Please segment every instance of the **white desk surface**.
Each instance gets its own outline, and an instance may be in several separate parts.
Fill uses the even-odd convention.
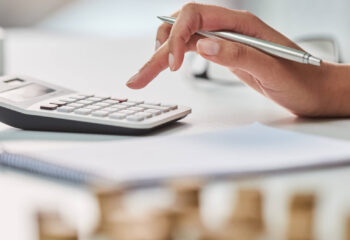
[[[297,118],[277,105],[244,86],[220,86],[186,79],[183,70],[172,74],[168,71],[161,73],[153,83],[143,90],[134,91],[127,88],[124,83],[139,69],[152,53],[154,45],[153,35],[139,38],[107,39],[76,36],[31,30],[10,30],[6,44],[6,55],[7,73],[27,75],[85,92],[103,95],[126,96],[130,98],[156,100],[191,106],[194,112],[179,123],[156,134],[157,135],[179,135],[210,131],[259,122],[275,127],[341,139],[350,140],[350,121],[346,119],[313,120]],[[79,225],[86,229],[93,224],[96,211],[96,204],[89,193],[78,188],[10,171],[1,171],[0,176],[0,187],[2,191],[0,203],[0,239],[12,239],[16,240],[35,239],[34,224],[30,219],[35,208],[40,207],[57,208],[78,220]],[[24,131],[0,124],[0,143],[13,149],[41,149],[90,141],[118,141],[132,137],[118,136]],[[273,192],[279,191],[284,183],[293,177],[267,179],[265,188]],[[309,179],[312,186],[318,186],[326,181],[322,180],[323,173],[310,175],[306,175],[300,179]],[[326,176],[343,176],[343,180],[347,178],[349,170],[344,169],[330,173]],[[276,235],[281,234],[281,230],[276,230]],[[333,216],[337,219],[341,216]]]

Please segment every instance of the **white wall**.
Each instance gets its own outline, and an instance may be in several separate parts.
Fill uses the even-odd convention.
[[[118,36],[130,34],[153,34],[160,23],[154,16],[159,15],[167,15],[180,8],[188,0],[0,0],[0,26],[28,26],[34,23],[39,27],[70,32]],[[293,39],[300,36],[326,34],[332,35],[338,39],[343,50],[346,60],[350,61],[350,0],[344,0],[222,0],[200,0],[196,2],[213,3],[234,8],[248,9],[256,14],[269,24]],[[44,21],[40,22],[45,16],[47,17]]]
[[[8,27],[29,26],[38,22],[56,10],[68,3],[70,3],[74,0],[0,0],[0,26],[4,27]]]
[[[155,16],[162,15],[169,15],[182,7],[188,0],[113,0],[80,0],[59,11],[43,22],[38,26],[52,29],[84,33],[93,33],[102,35],[115,36],[130,34],[132,35],[149,34],[154,34],[160,22]],[[200,0],[195,2],[210,3],[216,3],[225,6],[229,6],[233,3],[241,1],[235,0],[230,1],[224,0]]]

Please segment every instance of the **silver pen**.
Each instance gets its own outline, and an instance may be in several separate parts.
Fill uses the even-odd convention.
[[[321,65],[322,60],[309,54],[309,53],[288,47],[278,44],[236,33],[221,31],[215,32],[203,31],[199,31],[196,33],[206,37],[213,38],[218,38],[238,42],[252,47],[258,49],[271,55],[275,56],[296,62],[305,64],[309,64],[319,66]],[[176,18],[164,16],[158,16],[159,19],[170,24],[175,24]]]

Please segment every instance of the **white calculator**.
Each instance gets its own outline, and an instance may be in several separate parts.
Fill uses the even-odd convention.
[[[163,126],[183,118],[191,112],[191,108],[172,104],[132,100],[121,97],[106,97],[80,93],[42,81],[26,77],[12,76],[0,77],[0,121],[14,127],[29,130],[56,131],[94,133],[113,134],[142,134]]]

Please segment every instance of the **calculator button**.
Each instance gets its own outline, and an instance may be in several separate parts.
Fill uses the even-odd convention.
[[[147,113],[150,113],[154,116],[160,115],[161,113],[161,111],[160,110],[152,109],[148,109],[144,111]]]
[[[84,100],[86,100],[96,102],[97,101],[101,101],[105,99],[103,98],[94,97],[90,97]]]
[[[92,113],[92,116],[99,117],[106,117],[108,114],[108,112],[104,111],[96,111]]]
[[[71,103],[76,101],[76,99],[68,98],[64,98],[66,99],[62,99],[58,100],[60,101],[68,103]]]
[[[169,107],[165,107],[150,105],[142,104],[138,106],[141,107],[149,109],[155,109],[163,112],[167,112],[171,110],[170,109]]]
[[[52,104],[59,106],[62,106],[66,104],[65,102],[61,101],[53,101],[49,103]]]
[[[127,116],[126,119],[130,121],[143,121],[144,119],[144,117],[143,116],[135,115],[129,115],[131,116]]]
[[[149,109],[153,109],[158,106],[146,104],[140,104],[139,107],[141,107]]]
[[[72,103],[71,103],[66,106],[70,107],[79,108],[84,106],[84,104]]]
[[[159,110],[163,112],[169,112],[170,110],[170,108],[168,107],[154,106],[154,109]]]
[[[135,112],[139,112],[144,110],[144,108],[138,107],[131,107],[129,108],[128,109],[128,110],[135,111]]]
[[[41,104],[40,109],[47,110],[56,110],[57,109],[57,105],[51,104],[45,104],[47,105],[42,105]]]
[[[120,104],[127,106],[131,106],[129,107],[137,105],[136,103],[128,102],[123,102]]]
[[[93,97],[95,95],[91,94],[78,94],[79,96],[88,97]]]
[[[114,100],[108,99],[109,100],[104,100],[103,103],[114,104],[116,104],[120,102],[118,100]]]
[[[178,108],[178,106],[173,104],[163,104],[165,105],[161,105],[161,107],[165,107],[171,109],[169,110],[174,110]]]
[[[127,106],[119,104],[115,104],[117,105],[113,105],[109,107],[114,108],[119,110],[122,110],[127,109]]]
[[[81,100],[76,102],[77,103],[87,105],[88,104],[92,104],[93,102],[94,101],[85,100]]]
[[[156,106],[160,106],[162,104],[158,102],[145,102],[144,104]]]
[[[103,102],[99,102],[94,104],[96,106],[106,107],[111,105],[111,104]]]
[[[84,107],[92,110],[97,110],[103,108],[101,106],[89,105]]]
[[[58,113],[59,112],[63,112],[68,113],[73,112],[74,108],[73,107],[64,106],[57,108]]]
[[[134,100],[130,100],[126,102],[138,104],[143,104],[144,102],[145,101]]]
[[[92,109],[82,108],[80,109],[78,109],[73,112],[80,115],[89,115],[92,111]]]
[[[114,112],[119,111],[119,110],[115,108],[107,107],[108,108],[104,108],[101,110],[109,112],[110,113]]]
[[[129,110],[123,110],[118,113],[120,113],[128,115],[134,114],[136,112]]]
[[[129,99],[125,98],[119,98],[113,97],[110,99],[115,100],[116,100],[120,102],[125,102]]]
[[[110,97],[99,96],[95,96],[93,97],[99,98],[103,100],[110,99]]]
[[[81,96],[78,95],[74,96],[70,96],[70,98],[78,100],[81,100],[87,98],[85,96]]]
[[[147,119],[145,118],[151,118],[153,116],[152,113],[143,112],[139,112],[134,115],[145,117],[143,118]]]
[[[128,115],[120,113],[118,112],[119,113],[114,113],[108,116],[111,118],[114,119],[123,119]]]

